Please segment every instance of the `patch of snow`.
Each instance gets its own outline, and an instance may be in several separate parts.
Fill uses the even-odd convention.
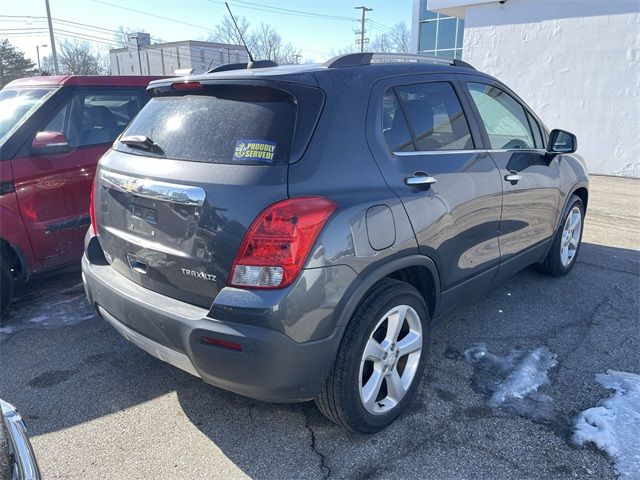
[[[72,325],[95,318],[95,313],[85,296],[83,284],[80,280],[80,272],[63,272],[32,280],[23,288],[16,292],[16,296],[9,309],[8,315],[0,328],[0,339],[7,339],[19,331],[30,329],[45,329],[58,328]]]
[[[474,344],[464,352],[465,359],[474,368],[473,386],[476,390],[488,396],[487,404],[493,408],[500,408],[521,416],[537,420],[550,420],[553,416],[553,399],[537,390],[549,382],[548,371],[557,365],[556,355],[550,352],[548,348],[543,346],[530,350],[515,349],[505,356],[500,356],[489,352],[485,344],[480,342]]]
[[[612,370],[608,370],[606,374],[596,374],[596,381],[604,387],[615,391],[613,396],[600,400],[596,407],[590,408],[580,413],[575,419],[573,439],[579,446],[591,442],[601,449],[607,452],[614,461],[616,469],[621,478],[640,478],[640,375]]]
[[[0,327],[0,334],[9,335],[13,333],[14,332],[14,328],[10,326],[3,326],[5,327]]]
[[[29,320],[30,323],[41,323],[46,324],[46,321],[49,317],[46,315],[40,315],[35,317],[34,317]]]

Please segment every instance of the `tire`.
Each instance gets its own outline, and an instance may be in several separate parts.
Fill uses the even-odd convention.
[[[6,261],[0,255],[0,319],[6,318],[7,311],[12,299],[14,287],[13,277]]]
[[[577,196],[572,194],[564,210],[553,241],[547,256],[541,264],[539,264],[539,269],[544,273],[558,277],[568,274],[572,269],[576,262],[580,248],[584,224],[585,211],[583,201]],[[563,255],[564,242],[567,238],[567,234],[570,234],[572,239],[577,242],[573,251],[573,255],[568,256]],[[566,229],[570,222],[569,215],[573,216],[579,211],[579,232],[576,234],[577,227],[573,228],[570,233]],[[569,251],[571,251],[571,246],[569,246]]]
[[[356,433],[369,434],[377,432],[389,426],[409,405],[421,380],[427,360],[430,341],[430,318],[424,299],[414,287],[398,280],[384,279],[371,289],[350,320],[339,349],[336,360],[327,380],[315,402],[320,411],[332,421]],[[367,360],[362,362],[366,346],[379,360]],[[389,326],[393,324],[402,326],[396,338]],[[418,350],[403,354],[401,350],[408,351],[409,342]],[[379,384],[379,392],[374,388],[367,388]],[[401,318],[400,322],[390,320]],[[369,401],[365,402],[367,393]]]

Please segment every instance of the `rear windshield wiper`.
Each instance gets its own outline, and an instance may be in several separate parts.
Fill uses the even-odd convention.
[[[131,135],[120,138],[120,142],[132,148],[136,148],[158,154],[164,155],[162,148],[151,139],[143,135]]]

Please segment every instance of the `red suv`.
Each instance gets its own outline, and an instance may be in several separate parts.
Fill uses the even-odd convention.
[[[97,161],[147,101],[146,85],[156,77],[131,76],[54,76],[25,78],[11,82],[0,92],[0,315],[6,311],[12,297],[14,280],[27,280],[31,274],[79,261],[82,255],[84,234],[89,223],[88,215],[90,191]]]

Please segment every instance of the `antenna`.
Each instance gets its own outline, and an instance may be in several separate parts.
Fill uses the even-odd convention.
[[[254,60],[248,47],[244,39],[235,19],[227,2],[225,2],[225,5],[235,26],[243,45],[247,51],[250,62],[254,62]]]

